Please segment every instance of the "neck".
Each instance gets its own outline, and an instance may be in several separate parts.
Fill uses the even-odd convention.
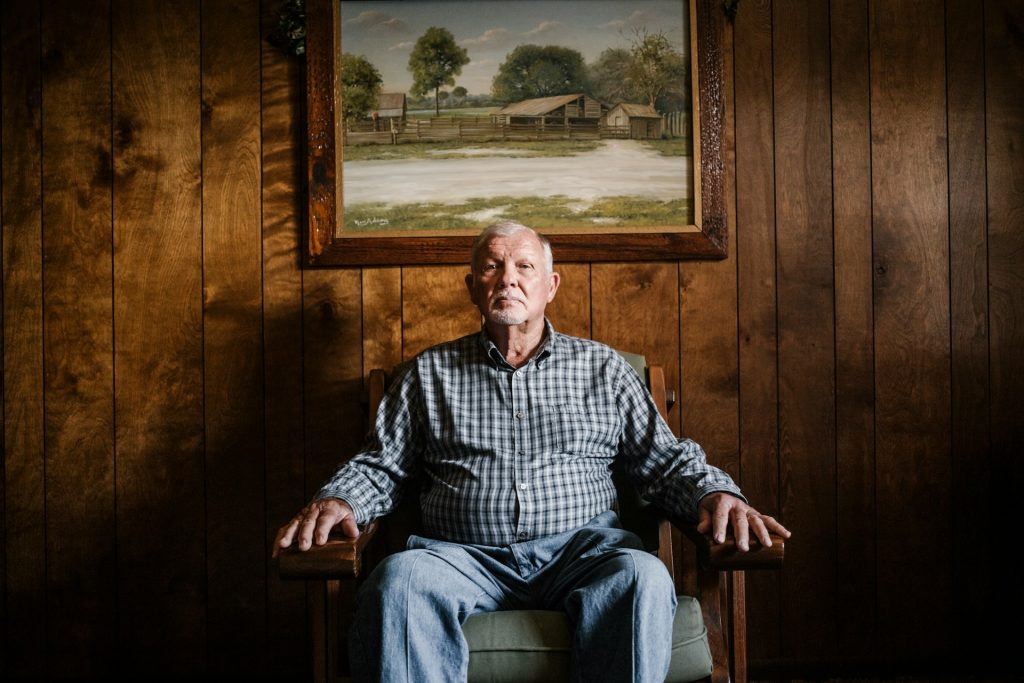
[[[544,339],[545,329],[543,319],[537,325],[529,322],[514,326],[496,325],[488,323],[486,327],[489,336],[502,354],[506,361],[514,368],[519,368],[526,364],[540,346]]]

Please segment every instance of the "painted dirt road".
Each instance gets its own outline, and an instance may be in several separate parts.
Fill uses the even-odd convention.
[[[692,160],[687,157],[667,157],[635,140],[606,140],[596,150],[571,157],[548,157],[524,158],[501,156],[501,149],[486,157],[477,153],[465,158],[424,160],[412,159],[345,162],[344,167],[344,207],[349,208],[366,203],[405,204],[421,202],[459,203],[471,199],[501,196],[522,197],[546,197],[563,196],[586,202],[614,195],[666,201],[691,198]]]

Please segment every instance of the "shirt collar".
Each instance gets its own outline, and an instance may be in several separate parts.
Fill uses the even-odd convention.
[[[536,363],[538,368],[542,367],[551,355],[558,352],[558,348],[563,344],[562,335],[555,330],[550,320],[545,317],[545,334],[537,351],[524,367]],[[484,352],[497,367],[511,368],[495,344],[487,334],[486,327],[482,327],[479,335],[480,345]]]

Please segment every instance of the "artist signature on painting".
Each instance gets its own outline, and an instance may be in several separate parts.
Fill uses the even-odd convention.
[[[360,228],[370,226],[386,226],[390,224],[390,219],[374,217],[373,218],[361,219],[354,219],[355,226]]]

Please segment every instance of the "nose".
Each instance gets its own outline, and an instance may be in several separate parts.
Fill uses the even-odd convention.
[[[517,284],[517,274],[515,266],[506,266],[501,269],[501,276],[499,282],[503,287],[508,287]]]

